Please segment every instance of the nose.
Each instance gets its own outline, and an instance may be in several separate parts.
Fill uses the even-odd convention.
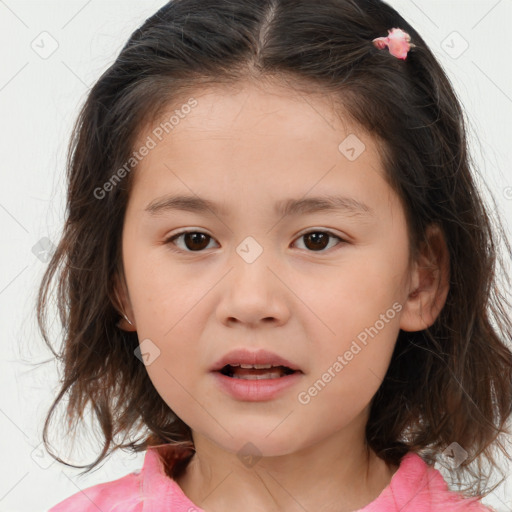
[[[219,288],[219,298],[217,310],[217,317],[224,325],[233,326],[238,324],[250,327],[255,327],[259,324],[271,324],[275,326],[282,325],[288,321],[290,314],[289,301],[292,293],[286,285],[286,279],[280,272],[275,262],[270,262],[264,252],[254,261],[246,260],[237,253],[230,259],[231,269]]]

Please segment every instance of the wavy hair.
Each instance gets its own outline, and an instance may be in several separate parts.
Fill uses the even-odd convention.
[[[444,307],[431,327],[417,332],[400,331],[387,374],[372,401],[366,432],[367,444],[387,463],[399,464],[405,453],[416,452],[430,464],[438,460],[444,449],[456,441],[469,455],[453,472],[459,481],[467,474],[475,479],[471,495],[482,494],[485,461],[497,468],[496,447],[507,453],[500,437],[510,433],[506,425],[512,414],[512,369],[510,303],[499,287],[500,240],[509,255],[512,250],[499,218],[492,218],[475,181],[476,165],[472,162],[467,143],[467,119],[447,76],[420,34],[391,7],[378,0],[176,0],[167,3],[135,30],[116,59],[91,88],[78,116],[68,150],[66,216],[62,236],[41,282],[37,299],[37,320],[44,339],[63,368],[59,392],[46,417],[42,438],[50,454],[62,463],[90,471],[114,450],[128,448],[136,453],[152,446],[165,446],[181,463],[172,464],[174,477],[185,468],[193,448],[190,428],[175,415],[156,391],[135,351],[138,346],[137,332],[120,331],[114,291],[117,278],[123,278],[121,240],[123,222],[133,176],[131,172],[100,200],[97,192],[130,157],[141,128],[154,121],[169,104],[177,104],[178,98],[208,86],[234,87],[243,80],[277,80],[306,93],[322,92],[334,99],[340,110],[380,142],[386,179],[401,199],[406,214],[412,257],[424,241],[427,227],[436,223],[445,235],[450,258],[450,288]],[[75,466],[64,461],[49,450],[48,429],[57,406],[66,397],[67,428],[73,432],[88,405],[101,428],[104,443],[99,457],[87,466]],[[414,44],[405,61],[377,49],[371,42],[394,26],[408,31]],[[57,278],[57,309],[65,332],[58,351],[52,348],[46,328],[50,287]],[[182,458],[178,457],[178,447],[186,448]]]

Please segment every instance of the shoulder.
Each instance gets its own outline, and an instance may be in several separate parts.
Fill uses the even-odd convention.
[[[143,504],[140,491],[140,474],[132,473],[116,480],[95,485],[80,491],[72,495],[48,510],[48,512],[69,512],[77,510],[84,512],[96,512],[99,510],[134,512],[141,512]]]
[[[487,507],[477,498],[468,498],[457,492],[449,489],[448,485],[439,470],[427,464],[418,454],[410,452],[403,457],[399,467],[393,476],[390,483],[376,500],[364,508],[361,512],[380,512],[386,510],[400,510],[404,512],[496,512],[491,508]]]
[[[172,455],[174,451],[173,447],[163,447],[161,449],[150,447],[146,452],[142,469],[124,476],[116,480],[92,486],[84,490],[79,491],[53,507],[47,512],[98,512],[99,510],[107,512],[160,512],[164,509],[176,512],[186,512],[190,510],[202,511],[192,503],[173,479],[167,476],[163,461],[165,454]]]

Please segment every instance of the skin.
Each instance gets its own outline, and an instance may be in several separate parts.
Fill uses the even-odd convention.
[[[365,131],[336,114],[326,96],[298,94],[279,85],[244,82],[235,90],[205,89],[191,94],[199,103],[138,165],[123,227],[123,262],[126,280],[118,283],[122,309],[134,326],[122,321],[122,329],[137,330],[140,341],[149,338],[161,353],[146,369],[152,382],[169,407],[192,429],[196,452],[178,484],[197,507],[205,510],[288,511],[310,510],[346,512],[359,509],[377,498],[397,470],[366,449],[364,432],[371,402],[389,365],[399,330],[418,331],[432,324],[443,306],[448,289],[448,255],[442,234],[433,226],[429,231],[432,250],[423,249],[414,265],[408,266],[409,250],[405,215],[399,198],[387,184],[375,141]],[[240,347],[269,349],[297,364],[303,372],[299,383],[273,400],[259,402],[238,401],[218,388],[208,368],[229,350]],[[375,210],[376,216],[362,217],[340,212],[322,212],[287,218],[276,217],[272,208],[277,200],[324,194],[342,194],[362,201]],[[308,404],[300,404],[296,396],[317,381],[364,329],[372,325],[397,302],[402,308]],[[174,211],[153,217],[143,210],[150,203],[172,193],[192,194],[221,203],[227,210],[227,216]],[[350,134],[355,134],[367,148],[352,162],[337,147]],[[264,250],[250,265],[235,250],[250,235]],[[242,462],[236,453],[250,440],[262,457],[252,468]],[[320,250],[302,234],[328,230],[346,242],[333,238]],[[181,237],[166,245],[164,240],[184,229],[208,234],[202,245]],[[143,143],[155,125],[142,131],[138,142]]]

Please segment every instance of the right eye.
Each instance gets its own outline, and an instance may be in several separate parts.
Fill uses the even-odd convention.
[[[164,244],[168,245],[172,245],[176,246],[174,240],[180,239],[182,236],[185,245],[185,249],[181,248],[176,249],[172,247],[169,247],[171,251],[178,252],[200,252],[205,249],[208,244],[207,243],[205,247],[205,240],[210,239],[214,239],[206,233],[201,232],[197,231],[184,231],[179,233],[178,233],[165,240]]]

